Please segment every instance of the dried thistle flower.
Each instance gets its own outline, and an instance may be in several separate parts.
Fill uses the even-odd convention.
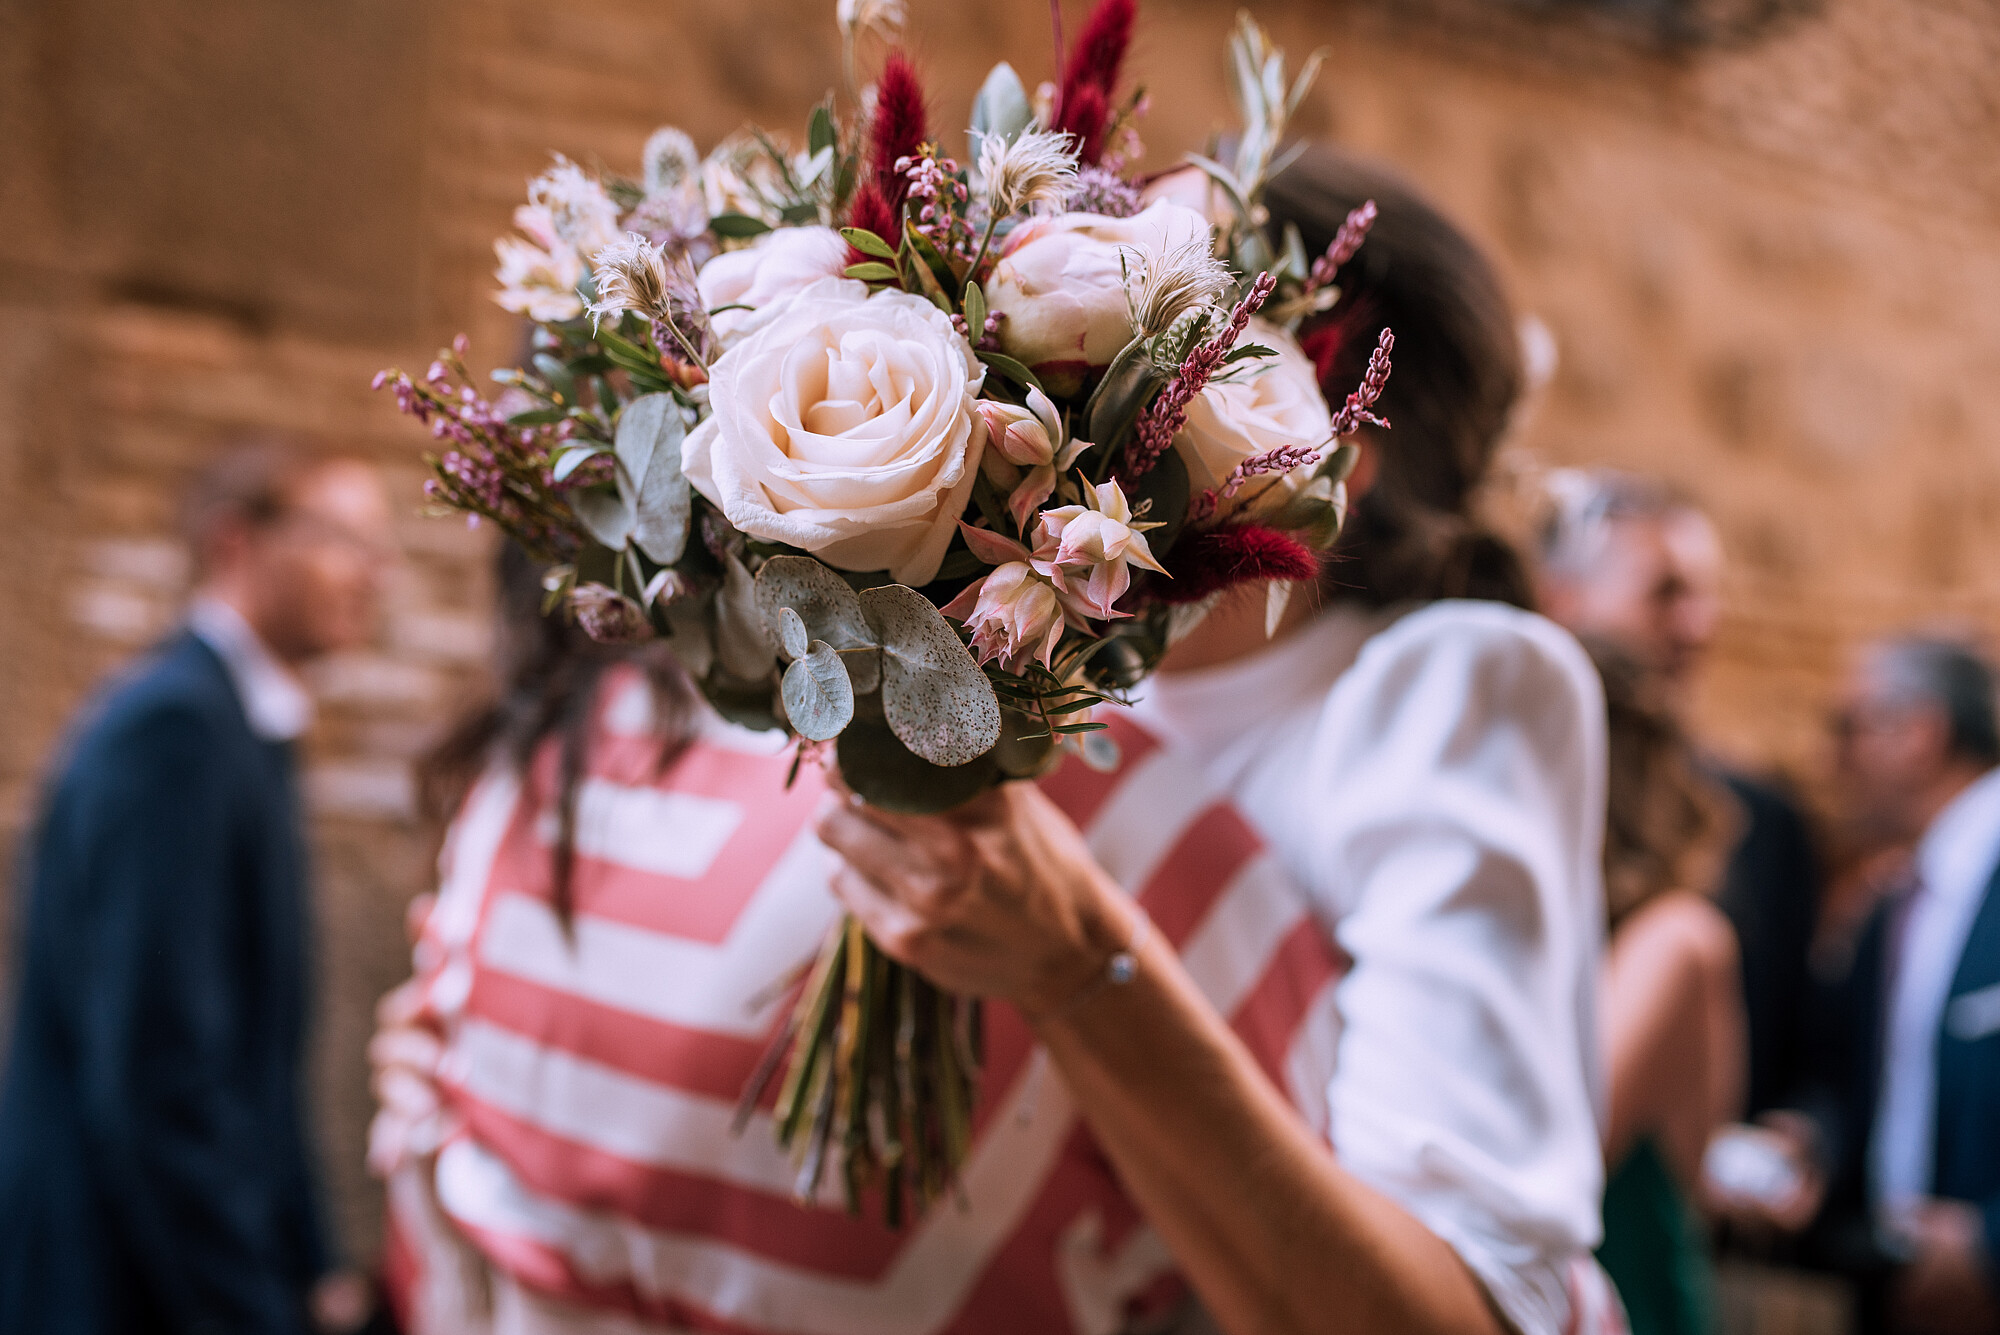
[[[1227,266],[1213,256],[1211,241],[1205,234],[1157,251],[1137,251],[1137,280],[1135,292],[1128,277],[1128,306],[1132,327],[1141,338],[1161,334],[1186,312],[1212,307],[1233,283]]]
[[[672,280],[661,248],[637,233],[627,233],[625,237],[598,251],[591,259],[599,298],[586,308],[597,324],[607,317],[614,319],[628,311],[651,320],[672,320],[672,309],[669,292]]]
[[[659,245],[635,233],[630,234],[597,252],[591,259],[599,298],[586,308],[596,322],[631,312],[650,321],[662,348],[670,336],[695,366],[707,365],[699,344],[706,342],[701,303],[693,291],[691,276],[683,277]],[[685,266],[684,257],[675,257],[680,268]]]
[[[1065,132],[1026,130],[1010,139],[1003,135],[982,135],[977,170],[992,217],[1003,218],[1044,205],[1062,206],[1076,181],[1078,161],[1074,138]]]

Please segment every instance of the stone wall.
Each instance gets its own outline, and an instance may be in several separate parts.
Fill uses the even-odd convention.
[[[63,721],[91,686],[171,622],[186,572],[172,537],[173,494],[192,468],[232,435],[265,427],[305,432],[375,457],[403,505],[406,548],[380,644],[323,672],[326,711],[309,744],[325,935],[319,1106],[346,1233],[370,1246],[377,1205],[358,1163],[368,1104],[361,1050],[373,998],[405,971],[400,907],[426,884],[430,837],[412,813],[406,762],[478,686],[487,633],[482,535],[418,514],[421,441],[365,384],[379,365],[417,365],[460,328],[483,366],[512,354],[520,331],[485,300],[492,238],[551,149],[629,170],[650,128],[678,122],[706,144],[750,117],[784,130],[839,77],[830,5],[814,0],[609,0],[586,7],[493,0],[332,0],[300,7],[244,0],[15,0],[0,15],[0,521],[0,848],[14,844]],[[1549,462],[1611,461],[1675,478],[1714,508],[1733,554],[1724,640],[1701,707],[1711,737],[1750,762],[1815,774],[1822,700],[1846,646],[1881,628],[1941,619],[1988,628],[2000,609],[2000,456],[1989,424],[2000,407],[2000,91],[2000,17],[1980,0],[1823,0],[1733,45],[1666,50],[1591,27],[1570,8],[1475,0],[1291,3],[1258,6],[1294,56],[1325,42],[1335,54],[1300,128],[1397,161],[1491,247],[1521,304],[1555,332],[1561,367],[1521,429],[1520,446]],[[1155,90],[1148,134],[1158,163],[1226,123],[1219,44],[1233,4],[1152,0],[1132,69]],[[999,57],[1034,79],[1046,71],[1046,8],[913,2],[913,43],[939,87],[967,92]],[[938,124],[962,124],[967,96],[939,96]]]

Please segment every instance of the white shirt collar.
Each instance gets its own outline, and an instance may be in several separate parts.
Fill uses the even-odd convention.
[[[218,598],[204,595],[195,597],[188,614],[188,627],[221,659],[254,734],[266,741],[291,741],[304,733],[313,721],[314,702],[296,676],[275,657],[247,621],[233,606]]]
[[[2000,768],[1994,768],[1976,780],[1954,798],[1933,821],[1917,848],[1917,863],[1926,894],[1935,894],[1955,902],[1981,894],[2000,859]]]

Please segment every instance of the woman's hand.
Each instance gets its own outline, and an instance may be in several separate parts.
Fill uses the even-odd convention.
[[[882,812],[859,802],[836,780],[817,827],[822,840],[846,859],[833,884],[835,892],[884,952],[950,991],[1011,1001],[1032,1019],[1053,1014],[1086,989],[1108,959],[1134,939],[1139,912],[1092,858],[1077,828],[1035,785],[1023,782],[1006,783],[944,816],[908,816]]]

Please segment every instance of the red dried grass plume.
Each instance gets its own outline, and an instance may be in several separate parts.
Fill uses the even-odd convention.
[[[1234,585],[1254,581],[1279,580],[1299,582],[1318,578],[1319,558],[1304,544],[1284,533],[1258,525],[1246,524],[1181,535],[1163,562],[1173,578],[1152,583],[1147,592],[1167,603],[1191,603]]]
[[[870,126],[872,179],[893,219],[899,221],[909,181],[895,165],[899,159],[915,156],[928,137],[925,97],[912,63],[898,50],[888,55],[876,86],[876,109]],[[880,233],[892,241],[897,223],[893,220],[889,231]]]
[[[1083,163],[1097,163],[1104,146],[1104,134],[1116,85],[1130,42],[1136,18],[1136,0],[1099,0],[1063,70],[1054,128],[1075,135]]]

